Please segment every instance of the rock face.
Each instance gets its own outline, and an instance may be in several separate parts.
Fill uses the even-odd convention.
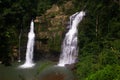
[[[61,47],[62,37],[65,31],[66,26],[67,26],[66,24],[69,18],[69,16],[66,12],[73,8],[73,6],[72,1],[67,1],[66,3],[60,6],[59,6],[56,4],[55,4],[49,9],[41,16],[37,16],[35,20],[34,19],[35,25],[36,38],[36,42],[35,46],[36,44],[35,48],[36,46],[36,51],[41,51],[38,53],[55,53],[52,55],[55,55],[59,57],[59,55]]]
[[[64,34],[66,30],[66,26],[68,25],[67,22],[68,24],[69,17],[72,13],[70,12],[73,12],[74,8],[74,2],[73,2],[69,0],[67,0],[63,1],[61,0],[62,2],[62,4],[53,4],[51,8],[47,10],[46,11],[43,15],[39,16],[36,16],[36,19],[34,20],[35,24],[35,39],[36,37],[35,41],[34,56],[35,59],[48,58],[50,58],[55,61],[58,59],[60,54],[62,41]],[[20,40],[20,48],[17,47],[17,51],[14,49],[13,48],[12,61],[13,61],[19,58],[21,59],[21,60],[25,58],[26,47],[27,43],[27,37],[28,31],[26,31],[30,29],[26,29],[22,31],[22,36]],[[19,51],[20,49],[20,53]]]

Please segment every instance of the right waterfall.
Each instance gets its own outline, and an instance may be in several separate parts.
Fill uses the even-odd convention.
[[[70,16],[70,19],[69,24],[67,28],[70,29],[68,31],[65,35],[65,37],[62,44],[62,51],[61,52],[63,53],[61,53],[59,61],[58,66],[65,66],[67,64],[71,64],[75,63],[78,55],[78,37],[77,39],[78,32],[77,27],[79,23],[79,21],[80,23],[85,15],[85,12],[83,11],[79,11],[81,12],[76,12],[76,13]]]

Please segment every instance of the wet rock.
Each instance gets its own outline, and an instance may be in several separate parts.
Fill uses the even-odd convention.
[[[51,73],[53,74],[49,74],[42,78],[44,79],[41,80],[64,80],[64,75],[59,73]]]
[[[40,16],[37,16],[35,20],[33,21],[35,22],[37,26],[35,27],[36,35],[36,43],[35,45],[37,46],[37,50],[41,51],[41,53],[49,53],[54,54],[50,52],[52,51],[50,50],[59,51],[60,51],[61,44],[64,32],[65,32],[65,29],[67,24],[66,24],[69,18],[69,15],[68,14],[74,6],[72,1],[68,1],[66,2],[61,5],[55,4],[54,3],[50,9],[46,10],[46,12]],[[54,59],[55,61],[58,59]]]
[[[39,79],[40,80],[75,80],[74,76],[70,70],[64,67],[51,66],[45,69],[40,73],[38,77]]]
[[[68,69],[73,70],[77,69],[76,68],[75,63],[73,64],[67,64],[65,65]]]
[[[0,64],[2,64],[2,61],[0,61]]]

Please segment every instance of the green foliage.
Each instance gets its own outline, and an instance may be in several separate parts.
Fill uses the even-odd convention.
[[[77,68],[78,67],[76,71],[77,75],[76,75],[79,80],[84,80],[85,76],[86,77],[97,70],[98,68],[99,70],[99,64],[97,64],[94,58],[94,56],[87,56],[85,57],[81,57],[81,59],[79,63],[77,64]]]
[[[108,65],[118,64],[119,60],[118,57],[119,57],[116,52],[114,52],[110,50],[103,50],[99,55],[100,64],[105,65],[110,64]]]
[[[111,44],[113,47],[115,52],[116,51],[120,51],[120,39],[118,39],[114,40]]]
[[[38,5],[37,9],[38,7],[38,15],[44,13],[49,7],[50,9],[50,4],[51,6],[50,0],[46,1],[48,0],[39,0]]]
[[[22,27],[27,28],[26,26],[28,26],[30,22],[31,18],[35,16],[35,11],[34,11],[36,7],[34,6],[38,3],[34,3],[36,2],[31,0],[27,1],[28,0],[24,1],[18,0],[19,1],[5,0],[1,0],[0,3],[0,32],[1,30],[0,39],[0,45],[3,45],[1,46],[0,47],[0,60],[4,61],[3,62],[3,63],[7,63],[11,61],[12,49],[13,46],[17,46],[18,44],[18,36],[20,31]]]
[[[46,10],[50,8],[52,4],[57,2],[57,0],[40,0],[38,1],[37,10],[37,15],[39,15],[43,14]]]
[[[120,24],[119,20],[120,20],[120,5],[112,0],[107,1],[105,0],[100,1],[96,0],[90,1],[92,0],[81,0],[79,3],[79,0],[74,0],[75,8],[76,11],[81,10],[86,10],[86,15],[80,24],[78,28],[79,32],[78,36],[79,42],[78,47],[79,45],[79,61],[77,64],[76,75],[77,73],[78,80],[117,80],[117,79],[119,80],[119,77],[116,77],[119,72],[115,71],[120,68],[117,67],[120,65],[119,58],[120,60],[120,42],[119,37],[120,33],[119,29],[120,27],[119,23]],[[118,69],[115,70],[114,67]]]
[[[120,78],[120,66],[116,65],[111,65],[113,66],[108,65],[107,66],[93,74],[92,74],[87,78],[84,80],[119,80]]]

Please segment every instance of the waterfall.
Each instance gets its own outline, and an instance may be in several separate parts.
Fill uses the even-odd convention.
[[[18,62],[21,62],[21,56],[20,58],[21,52],[20,48],[21,50],[21,41],[22,29],[20,30],[19,39],[19,49],[18,58]]]
[[[83,16],[85,16],[85,12],[84,11],[78,12],[77,12],[71,16],[70,15],[70,19],[69,26],[66,27],[69,28],[68,32],[67,32],[63,41],[62,48],[62,55],[61,53],[59,61],[58,66],[65,66],[67,64],[71,64],[75,63],[78,55],[78,45],[77,47],[78,39],[77,37],[78,33],[77,27],[80,21],[82,21]]]
[[[34,43],[35,36],[34,29],[34,23],[32,19],[30,27],[30,32],[28,34],[28,39],[26,53],[26,60],[24,64],[19,67],[21,68],[29,68],[34,66],[35,64],[33,62],[33,57]]]

